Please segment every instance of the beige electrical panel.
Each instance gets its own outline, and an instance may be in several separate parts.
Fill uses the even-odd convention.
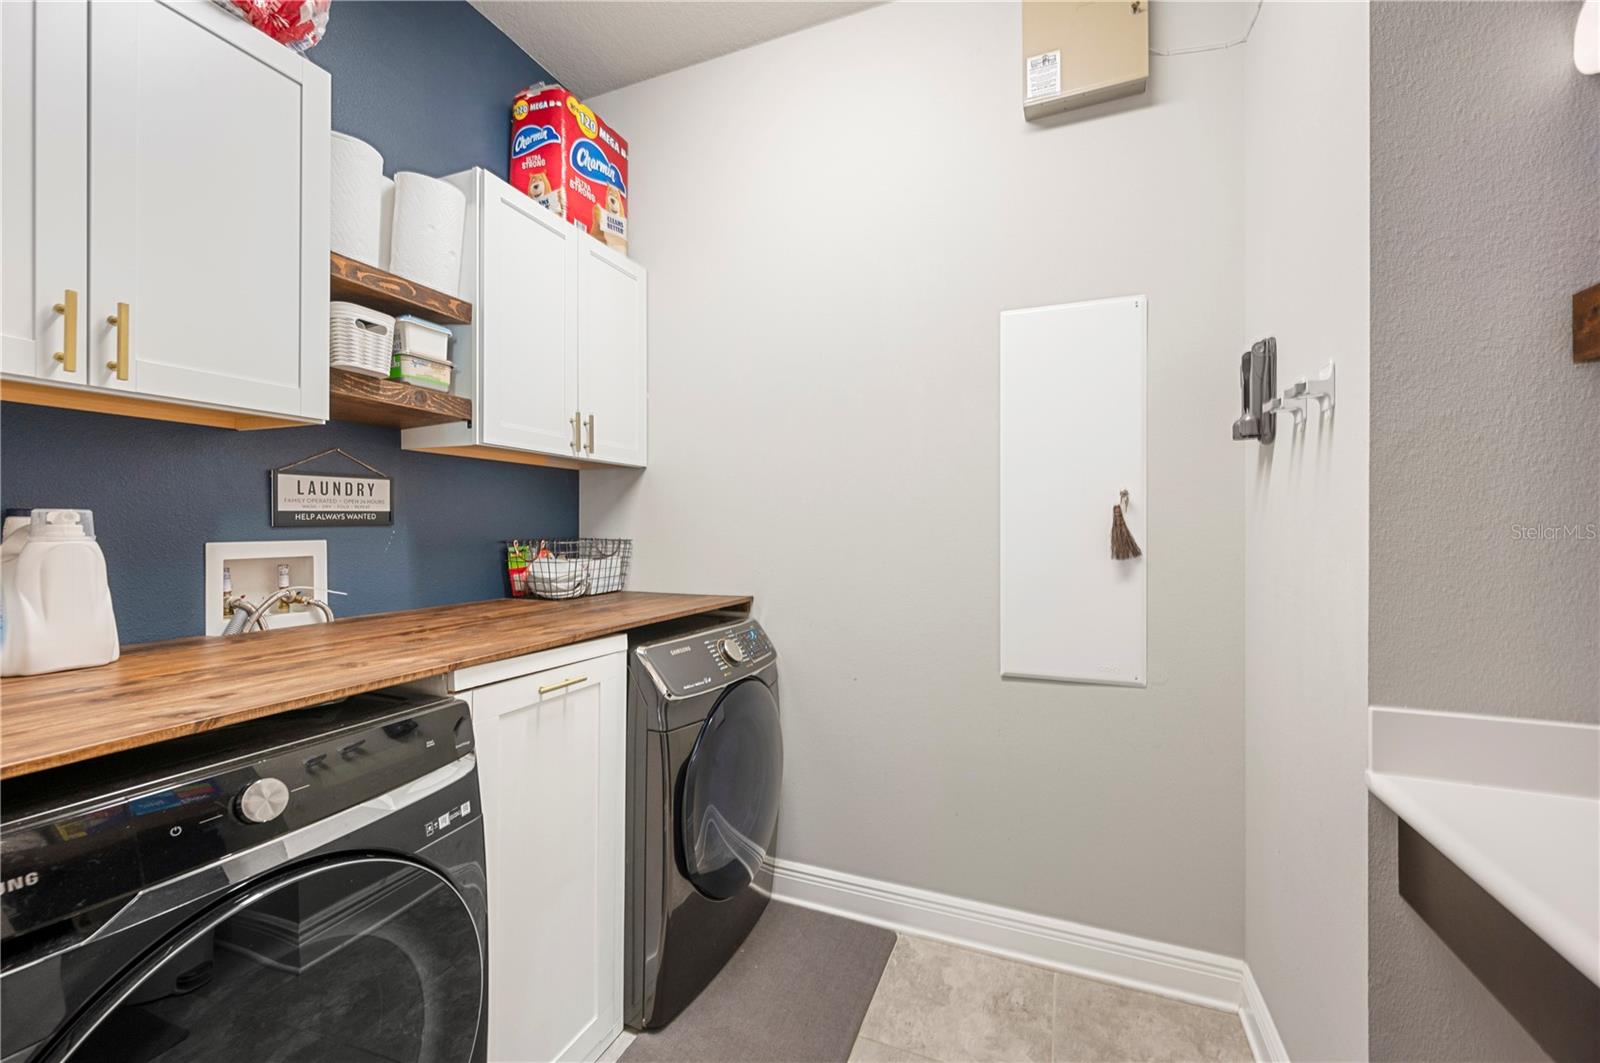
[[[1088,0],[1084,2],[1023,2],[1022,7],[1024,112],[1028,120],[1145,91],[1149,69],[1149,0]]]

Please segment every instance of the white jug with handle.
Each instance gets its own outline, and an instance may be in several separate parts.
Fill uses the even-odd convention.
[[[0,676],[28,675],[101,665],[118,659],[120,649],[103,554],[94,537],[92,511],[71,509],[34,509],[29,524],[21,528],[8,519],[4,544],[0,551],[0,590],[3,594],[3,613],[0,617]]]

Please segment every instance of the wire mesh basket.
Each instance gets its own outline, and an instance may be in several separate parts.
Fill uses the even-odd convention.
[[[579,538],[562,540],[541,539],[513,540],[503,543],[510,596],[518,598],[567,599],[614,592],[624,589],[631,555],[632,539]]]

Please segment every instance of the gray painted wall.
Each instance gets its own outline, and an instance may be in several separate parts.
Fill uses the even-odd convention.
[[[1236,444],[1245,497],[1245,866],[1246,961],[1291,1059],[1355,1060],[1366,1054],[1366,797],[1368,484],[1369,264],[1367,4],[1266,3],[1245,49],[1245,343],[1270,334],[1277,337],[1280,387],[1336,362],[1338,401],[1335,412],[1294,433],[1289,415],[1280,415],[1275,445]]]
[[[1370,687],[1375,704],[1595,722],[1600,719],[1600,540],[1581,536],[1600,521],[1600,367],[1570,363],[1570,296],[1600,278],[1600,77],[1583,77],[1570,62],[1577,3],[1381,3],[1375,4],[1372,25],[1373,360]],[[1580,535],[1556,540],[1518,539],[1518,526],[1577,526]]]
[[[632,251],[651,268],[651,464],[648,473],[582,472],[581,524],[591,533],[636,534],[635,579],[641,589],[739,588],[755,594],[757,611],[785,655],[785,769],[780,857],[1238,956],[1243,945],[1243,529],[1240,454],[1227,429],[1236,412],[1242,238],[1241,49],[1152,60],[1151,92],[1044,128],[1021,118],[1020,4],[888,4],[596,98],[595,108],[628,135],[637,169]],[[1149,689],[1000,680],[997,663],[998,317],[1000,310],[1136,292],[1149,293]],[[1229,39],[1241,26],[1232,5],[1171,4],[1154,15],[1169,47]]]
[[[1578,76],[1569,58],[1577,3],[1383,3],[1372,5],[1372,197],[1371,696],[1374,703],[1591,722],[1600,721],[1600,543],[1586,534],[1600,519],[1600,367],[1570,361],[1570,295],[1600,278],[1600,79]],[[1542,1059],[1539,1049],[1395,892],[1395,816],[1373,801],[1369,819],[1369,1032],[1372,1059]],[[1554,539],[1519,538],[1517,528],[1576,526],[1577,534]]]

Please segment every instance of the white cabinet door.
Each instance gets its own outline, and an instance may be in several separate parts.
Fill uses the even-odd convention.
[[[62,383],[87,382],[88,254],[87,172],[88,160],[88,9],[86,0],[62,2],[0,2],[0,126],[4,131],[0,163],[0,244],[3,248],[3,277],[0,283],[0,372]],[[69,323],[67,308],[77,310]]]
[[[614,652],[540,673],[489,685],[470,691],[486,824],[490,915],[489,1060],[594,1059],[620,1031],[622,1019],[626,654]]]
[[[90,279],[89,384],[166,398],[300,417],[327,416],[328,182],[329,80],[324,72],[208,3],[191,0],[97,0],[91,5],[89,118],[94,140],[89,160]],[[125,372],[117,372],[119,328],[106,321],[124,304],[127,356]]]
[[[598,242],[580,235],[578,262],[578,401],[584,417],[584,457],[597,461],[634,466],[646,465],[648,385],[646,342],[646,274],[642,267]]]
[[[477,336],[474,346],[480,383],[477,414],[483,444],[569,457],[576,453],[574,424],[578,386],[575,286],[576,246],[584,234],[498,178],[480,171],[480,270],[475,308]]]
[[[642,267],[557,217],[500,179],[479,169],[447,177],[470,196],[462,281],[474,306],[474,323],[465,330],[467,358],[457,357],[457,392],[470,395],[476,404],[473,423],[405,430],[401,442],[406,449],[432,450],[522,461],[516,451],[575,461],[637,466],[646,465],[647,419],[646,274]]]

